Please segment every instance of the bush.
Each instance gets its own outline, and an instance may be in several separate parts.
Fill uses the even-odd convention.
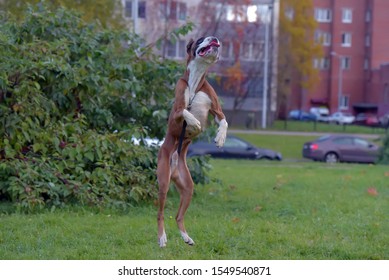
[[[122,207],[155,197],[157,188],[155,179],[156,151],[147,147],[134,145],[130,140],[134,136],[142,138],[146,136],[163,138],[167,115],[173,96],[173,86],[182,71],[181,66],[172,61],[162,61],[149,50],[141,48],[142,39],[125,31],[117,31],[101,28],[97,25],[83,22],[79,16],[62,8],[52,11],[42,5],[28,8],[20,24],[5,15],[0,20],[0,124],[0,197],[15,202],[24,209],[62,206],[67,203],[77,203],[107,207]]]
[[[378,162],[382,164],[389,164],[389,131],[388,129],[385,136],[383,139],[383,143],[381,149],[380,148],[380,153]]]

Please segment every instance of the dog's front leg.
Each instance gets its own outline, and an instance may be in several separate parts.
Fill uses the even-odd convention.
[[[195,118],[193,114],[191,113],[186,109],[183,110],[183,115],[184,119],[186,122],[190,130],[196,133],[199,133],[201,130],[201,124],[199,120]]]
[[[227,121],[225,119],[219,120],[216,116],[215,120],[218,124],[219,125],[216,137],[215,138],[215,142],[217,147],[221,147],[224,145],[227,133],[228,125]]]

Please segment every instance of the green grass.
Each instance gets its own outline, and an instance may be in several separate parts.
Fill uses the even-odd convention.
[[[284,159],[302,159],[302,152],[303,144],[308,141],[311,141],[318,138],[318,136],[310,136],[290,135],[286,136],[278,135],[249,134],[248,134],[239,133],[235,134],[235,135],[249,142],[258,147],[270,149],[281,152]]]
[[[347,133],[370,134],[381,134],[385,132],[385,130],[381,128],[377,128],[361,126],[357,125],[347,125],[345,126],[320,122],[316,122],[292,121],[288,121],[286,122],[279,120],[274,122],[274,124],[268,130],[285,131],[313,132],[336,133]]]
[[[107,211],[100,212],[89,209],[71,209],[33,214],[8,213],[0,215],[0,259],[389,259],[389,224],[387,219],[389,211],[389,167],[382,166],[342,164],[332,165],[317,163],[285,163],[263,161],[213,160],[212,175],[222,179],[222,184],[213,183],[206,186],[196,186],[196,192],[186,218],[186,225],[189,233],[196,243],[193,247],[187,246],[181,239],[174,221],[179,198],[173,188],[170,192],[166,213],[166,228],[168,236],[168,246],[162,249],[158,248],[156,234],[156,206],[149,205],[133,208],[126,213]],[[368,188],[376,188],[378,195],[369,195]],[[8,207],[3,207],[3,214]]]

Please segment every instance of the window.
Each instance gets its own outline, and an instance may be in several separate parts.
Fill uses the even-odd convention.
[[[177,18],[177,6],[178,6],[176,1],[171,1],[170,4],[170,8],[169,19],[174,20],[178,19]]]
[[[331,44],[331,33],[325,32],[318,30],[316,31],[315,32],[315,42],[319,44],[319,43],[325,46],[330,46]]]
[[[264,54],[263,50],[264,46],[264,44],[262,43],[253,43],[252,46],[252,51],[251,56],[253,60],[257,60],[262,59],[262,57]]]
[[[179,3],[178,8],[178,19],[181,20],[186,20],[187,14],[187,8],[186,3]]]
[[[345,23],[352,23],[352,10],[348,8],[346,8],[342,10],[342,22]]]
[[[144,1],[140,1],[139,3],[138,1],[138,17],[141,18],[146,18],[146,3]]]
[[[251,58],[251,47],[252,47],[250,43],[244,42],[241,45],[240,52],[241,50],[240,54],[242,59],[246,59],[247,60]]]
[[[369,69],[369,60],[370,59],[366,58],[364,60],[364,69],[367,70]]]
[[[240,51],[240,55],[242,59],[251,61],[258,60],[261,58],[262,52],[262,44],[258,43],[253,43],[243,42],[241,45]]]
[[[352,145],[353,143],[353,142],[352,138],[346,137],[342,137],[338,138],[335,138],[333,141],[334,143],[342,145]]]
[[[249,147],[246,143],[234,138],[226,138],[226,140],[224,144],[224,147],[229,148],[247,148]]]
[[[341,57],[341,65],[342,69],[350,69],[350,65],[351,61],[350,57]]]
[[[369,10],[371,9],[367,10],[365,16],[365,20],[366,22],[370,22],[371,20],[371,10]]]
[[[127,0],[125,2],[125,17],[132,18],[133,18],[133,1]],[[138,4],[138,15],[136,15],[140,18],[146,18],[146,2],[144,1],[139,1]]]
[[[186,20],[187,14],[187,8],[186,3],[179,2],[175,1],[170,1],[172,2],[161,2],[159,5],[159,14],[161,19],[180,20]]]
[[[320,59],[314,59],[314,68],[323,70],[328,69],[329,69],[330,63],[330,59],[328,58],[322,58]]]
[[[343,109],[348,109],[349,105],[349,96],[342,95],[340,98],[340,108]]]
[[[179,40],[178,43],[178,57],[181,58],[185,58],[186,56],[186,41],[184,40]]]
[[[354,144],[359,147],[364,148],[368,148],[369,146],[369,142],[366,141],[366,140],[358,138],[354,138]]]
[[[331,22],[332,20],[332,11],[329,9],[316,8],[315,11],[315,19],[319,22]]]
[[[370,46],[370,35],[368,34],[366,34],[365,39],[365,46],[368,47]]]
[[[180,40],[175,42],[169,41],[168,41],[166,49],[166,56],[170,58],[184,58],[186,54],[186,43],[184,40]]]
[[[343,47],[351,47],[351,40],[352,42],[351,37],[352,39],[351,33],[342,33],[341,38],[341,43]]]
[[[221,55],[221,59],[225,59],[226,60],[231,58],[232,57],[231,53],[232,53],[231,43],[229,42],[222,42]]]
[[[383,99],[383,103],[385,104],[389,104],[389,85],[387,82],[384,87]]]

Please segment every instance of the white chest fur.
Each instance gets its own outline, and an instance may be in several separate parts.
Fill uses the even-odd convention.
[[[193,115],[201,124],[202,130],[205,129],[207,122],[208,114],[211,107],[211,100],[207,94],[201,91],[200,91],[195,94],[190,94],[189,89],[188,87],[185,91],[185,104],[187,108],[190,107],[189,112],[193,114]]]

